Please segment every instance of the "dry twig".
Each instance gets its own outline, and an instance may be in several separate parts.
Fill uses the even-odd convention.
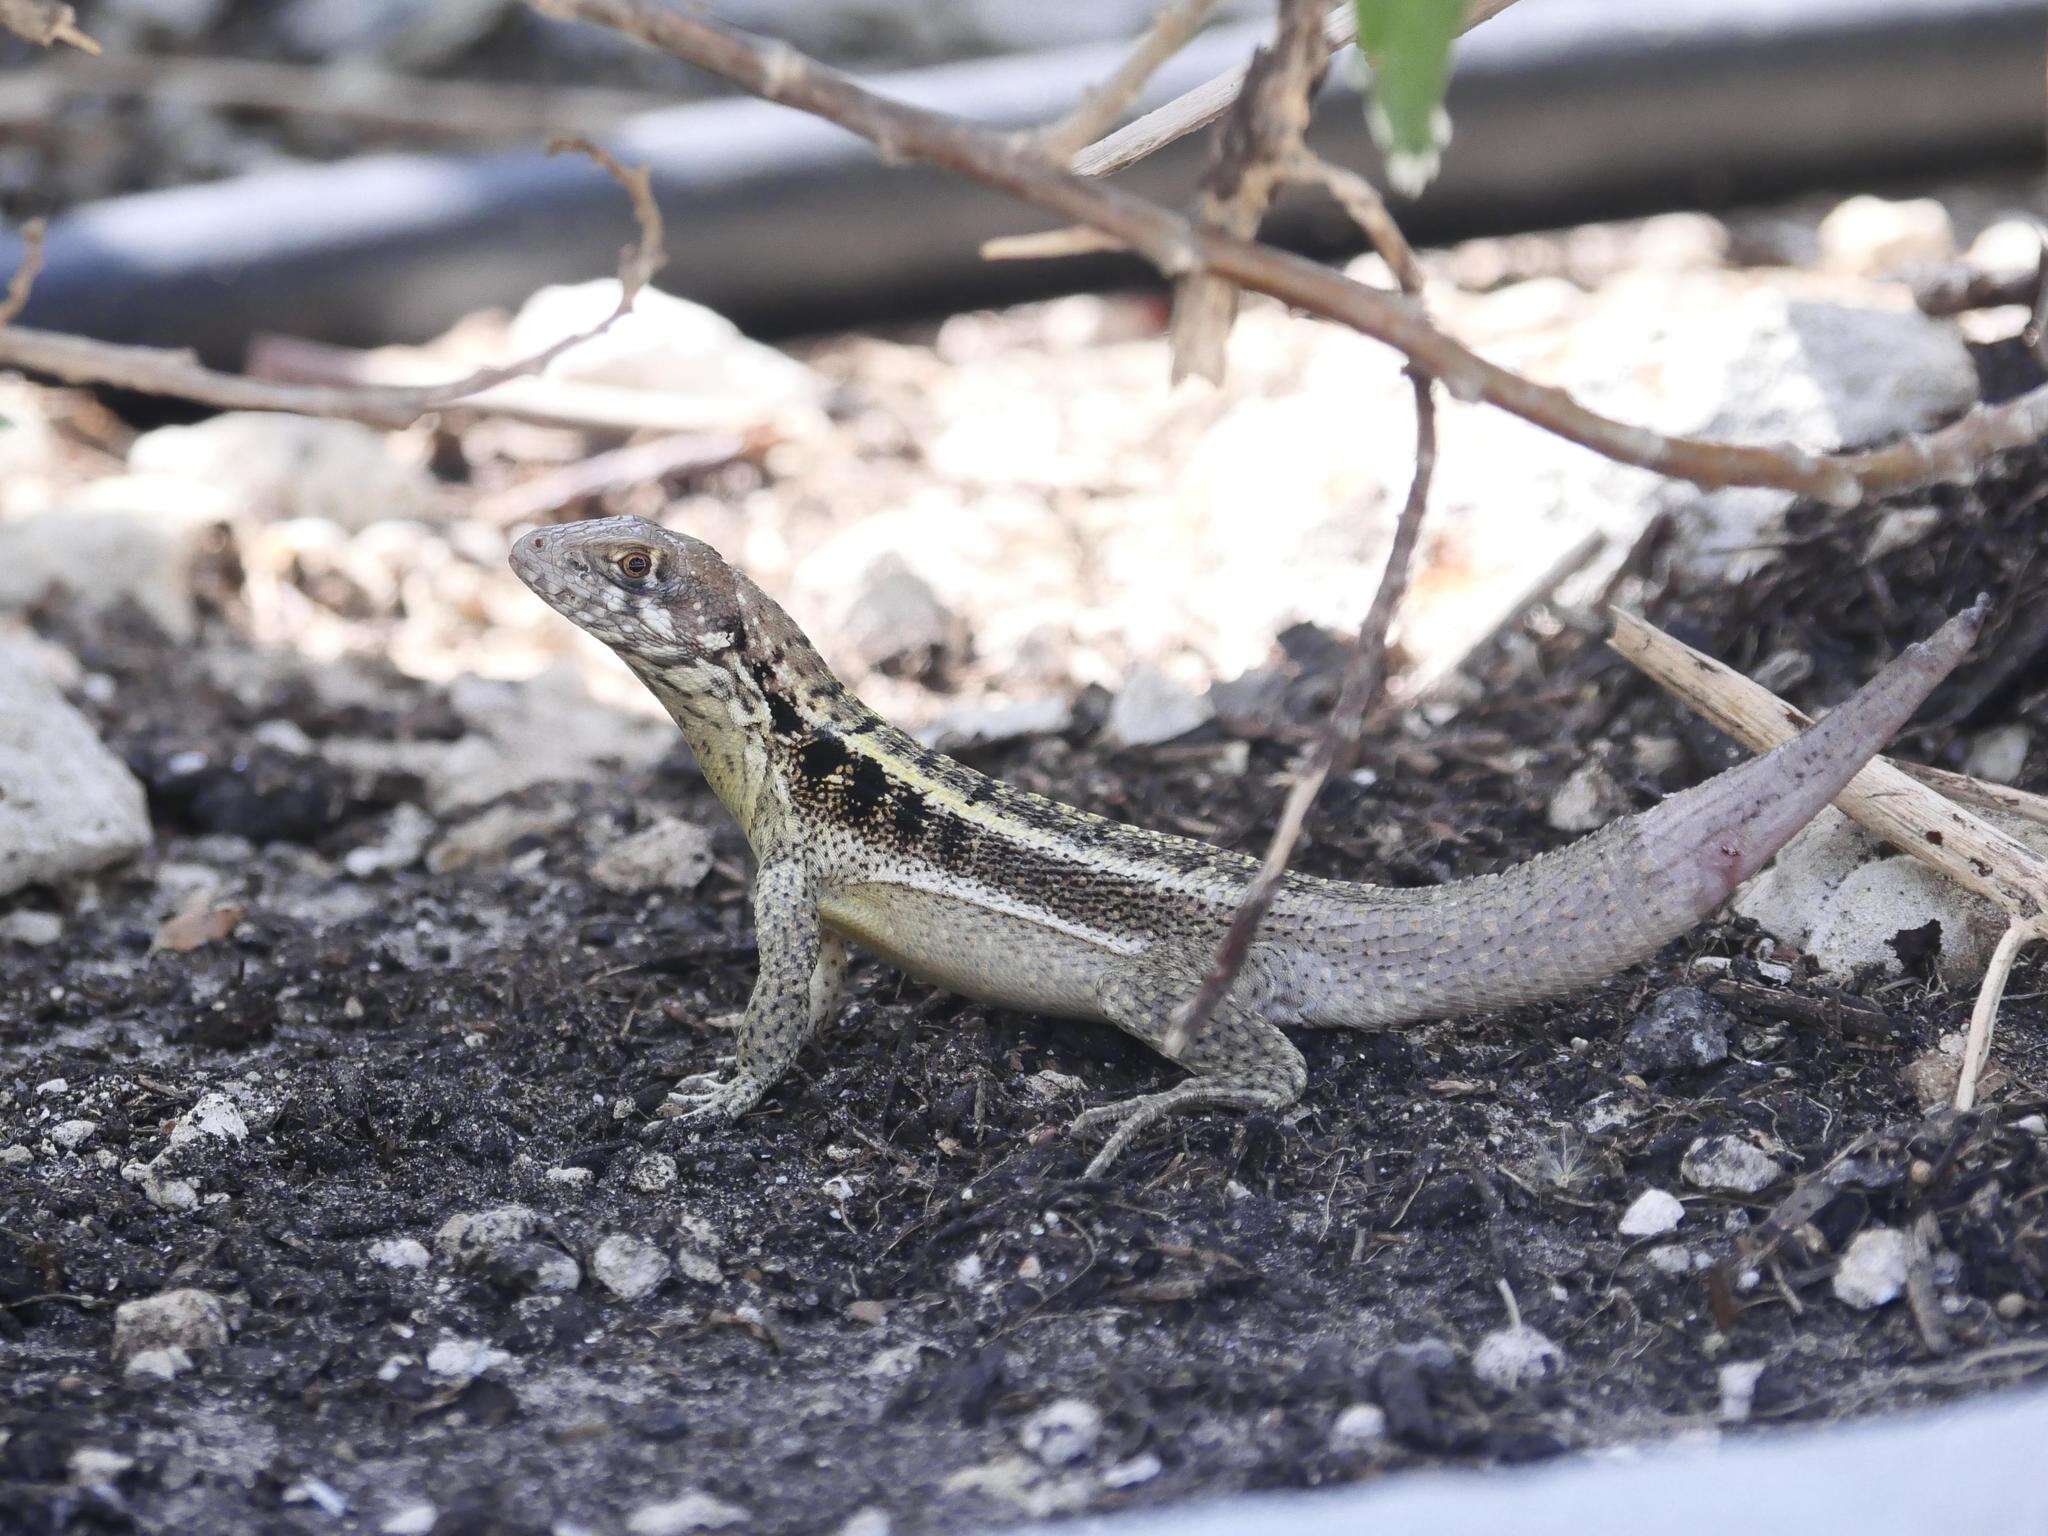
[[[1879,756],[1859,771],[1835,802],[1842,811],[1895,848],[1924,861],[1959,884],[1999,905],[2010,923],[1997,948],[1973,1009],[1955,1099],[1956,1109],[1972,1108],[1996,1013],[2014,957],[2025,941],[2048,938],[2048,860]],[[1769,750],[1811,723],[1810,718],[1751,680],[1687,647],[1639,618],[1617,612],[1613,648],[1661,686],[1754,751]]]
[[[543,13],[605,25],[734,82],[757,95],[832,121],[875,144],[886,158],[932,163],[1001,190],[1063,218],[1102,230],[1174,279],[1202,266],[1237,284],[1355,329],[1400,351],[1459,400],[1487,402],[1606,457],[1710,488],[1737,485],[1776,487],[1845,506],[1934,480],[1965,477],[1994,452],[2030,444],[2048,433],[2048,384],[1997,407],[1976,409],[1951,426],[1878,449],[1832,455],[1808,452],[1791,445],[1743,445],[1660,433],[1588,410],[1564,391],[1533,382],[1483,358],[1436,328],[1412,300],[1368,287],[1307,259],[1200,229],[1188,220],[1110,185],[1064,172],[1028,140],[882,97],[781,43],[758,40],[698,13],[646,0],[528,0]]]
[[[0,0],[0,26],[33,43],[45,47],[61,42],[96,56],[101,51],[98,42],[77,27],[75,8],[58,0]]]
[[[1379,587],[1358,632],[1339,696],[1306,765],[1292,786],[1257,873],[1232,918],[1211,968],[1161,1045],[1166,1054],[1177,1057],[1204,1029],[1245,964],[1253,941],[1278,892],[1313,803],[1330,778],[1348,771],[1356,756],[1365,719],[1385,691],[1387,635],[1393,618],[1405,594],[1436,458],[1435,404],[1430,380],[1411,370],[1416,416],[1415,470],[1408,495],[1397,522]],[[1360,221],[1410,295],[1419,297],[1423,273],[1392,217],[1368,218]],[[1296,174],[1312,170],[1304,161],[1295,161]]]
[[[1237,98],[1246,74],[1244,66],[1218,75],[1093,144],[1072,158],[1071,167],[1078,175],[1102,176],[1131,165],[1220,117]],[[1350,0],[1341,0],[1325,17],[1324,34],[1333,51],[1355,42],[1355,12]],[[1467,31],[1509,7],[1515,0],[1470,0],[1460,32]]]
[[[1156,15],[1152,23],[1117,70],[1100,85],[1089,90],[1069,113],[1040,131],[1039,142],[1048,157],[1064,162],[1104,133],[1116,122],[1154,73],[1198,32],[1220,0],[1170,0]]]
[[[1244,239],[1254,238],[1276,191],[1297,161],[1328,57],[1319,11],[1323,0],[1279,0],[1279,26],[1274,43],[1254,56],[1237,99],[1218,131],[1213,159],[1203,181],[1195,216],[1202,227]],[[1199,267],[1177,278],[1170,332],[1173,381],[1195,376],[1220,384],[1225,370],[1225,349],[1239,303],[1236,286],[1210,269]]]
[[[0,300],[0,328],[11,325],[25,307],[34,283],[42,268],[47,225],[45,220],[39,217],[28,220],[21,228],[22,254],[6,290],[4,300]]]
[[[403,428],[432,413],[454,405],[479,406],[478,396],[537,373],[568,349],[601,335],[629,311],[640,290],[666,259],[661,221],[646,168],[621,165],[607,150],[583,140],[569,139],[550,146],[551,151],[576,150],[592,157],[627,190],[640,234],[621,254],[619,273],[621,293],[617,306],[599,324],[560,340],[530,358],[484,368],[456,381],[417,387],[284,383],[208,369],[190,351],[124,345],[5,324],[25,305],[40,257],[40,232],[26,242],[24,255],[0,312],[0,364],[44,374],[78,385],[105,385],[189,399],[227,409],[278,411],[355,420],[383,428]]]

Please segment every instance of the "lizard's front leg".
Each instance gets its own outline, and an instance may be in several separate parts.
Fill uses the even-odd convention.
[[[822,930],[812,878],[800,859],[781,859],[762,866],[752,887],[759,963],[756,984],[738,1027],[732,1073],[702,1073],[680,1080],[658,1113],[666,1119],[683,1124],[732,1119],[753,1107],[786,1072],[801,1048],[831,1016],[843,992],[848,957],[842,940]]]
[[[1220,1002],[1204,1029],[1172,1057],[1194,1075],[1173,1088],[1085,1111],[1072,1124],[1074,1134],[1085,1135],[1116,1127],[1085,1172],[1088,1178],[1102,1175],[1136,1136],[1173,1112],[1200,1107],[1278,1110],[1297,1101],[1306,1083],[1306,1067],[1300,1052],[1262,1011],[1259,998],[1240,984]],[[1134,971],[1111,982],[1100,997],[1106,1014],[1112,1022],[1161,1051],[1173,1023],[1200,984],[1201,962],[1164,962],[1148,957]]]

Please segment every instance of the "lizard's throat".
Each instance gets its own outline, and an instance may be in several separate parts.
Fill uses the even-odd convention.
[[[755,825],[757,804],[768,787],[771,765],[766,746],[767,703],[748,678],[713,659],[663,665],[628,656],[629,664],[660,702],[681,731],[710,787],[744,829]]]

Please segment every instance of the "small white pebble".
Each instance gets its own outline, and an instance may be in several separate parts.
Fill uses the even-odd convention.
[[[979,1254],[970,1252],[954,1263],[951,1269],[951,1277],[954,1284],[961,1289],[972,1289],[982,1280],[985,1266]]]
[[[683,1536],[689,1532],[720,1529],[744,1523],[750,1518],[747,1511],[706,1492],[692,1489],[674,1499],[640,1506],[627,1518],[626,1529],[633,1536]]]
[[[1102,1430],[1102,1414],[1091,1404],[1081,1399],[1065,1398],[1048,1403],[1025,1418],[1018,1427],[1018,1440],[1026,1451],[1046,1466],[1064,1466],[1093,1455]]]
[[[402,1237],[378,1240],[370,1245],[369,1256],[373,1262],[391,1270],[417,1270],[426,1268],[430,1258],[429,1251],[424,1244],[413,1238]]]
[[[1111,1489],[1120,1489],[1139,1485],[1157,1477],[1164,1469],[1160,1458],[1149,1451],[1115,1464],[1103,1471],[1101,1480],[1104,1486]]]
[[[1472,1356],[1473,1373],[1481,1380],[1504,1393],[1524,1390],[1561,1373],[1566,1365],[1562,1349],[1537,1330],[1524,1324],[1489,1332],[1480,1342]]]
[[[50,1140],[61,1149],[75,1150],[94,1134],[98,1125],[94,1120],[80,1118],[65,1120],[50,1132]]]
[[[379,1527],[380,1536],[428,1536],[438,1518],[438,1511],[435,1505],[425,1500],[420,1500],[402,1506],[387,1517]]]
[[[593,1176],[589,1168],[578,1166],[555,1166],[546,1170],[544,1177],[548,1183],[565,1187],[578,1188],[590,1183]]]
[[[1369,1403],[1354,1403],[1341,1410],[1331,1425],[1328,1435],[1328,1450],[1339,1455],[1355,1455],[1376,1447],[1386,1436],[1386,1414],[1378,1405]]]
[[[635,1163],[629,1175],[629,1182],[634,1189],[649,1194],[660,1193],[673,1188],[678,1178],[678,1167],[674,1157],[662,1152],[649,1152],[640,1157]]]
[[[1660,1189],[1648,1188],[1633,1201],[1622,1216],[1618,1230],[1621,1235],[1632,1237],[1662,1236],[1676,1229],[1684,1217],[1684,1207],[1676,1197]]]
[[[1905,1235],[1896,1229],[1876,1227],[1859,1232],[1843,1254],[1831,1282],[1836,1298],[1860,1310],[1870,1310],[1893,1301],[1904,1291],[1907,1275],[1907,1253]]]
[[[38,1084],[34,1091],[39,1096],[54,1096],[67,1092],[70,1086],[67,1079],[60,1077],[56,1077],[44,1081]]]
[[[1764,1361],[1741,1361],[1724,1364],[1716,1375],[1720,1399],[1719,1415],[1723,1422],[1740,1423],[1749,1419],[1757,1384],[1765,1366]]]

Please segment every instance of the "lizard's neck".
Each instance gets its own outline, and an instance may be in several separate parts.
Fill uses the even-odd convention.
[[[710,787],[733,815],[758,851],[785,831],[792,807],[784,777],[791,759],[804,742],[831,732],[866,733],[881,725],[879,718],[844,688],[793,622],[763,598],[762,633],[747,632],[725,649],[679,662],[628,655],[626,659],[678,725]]]

